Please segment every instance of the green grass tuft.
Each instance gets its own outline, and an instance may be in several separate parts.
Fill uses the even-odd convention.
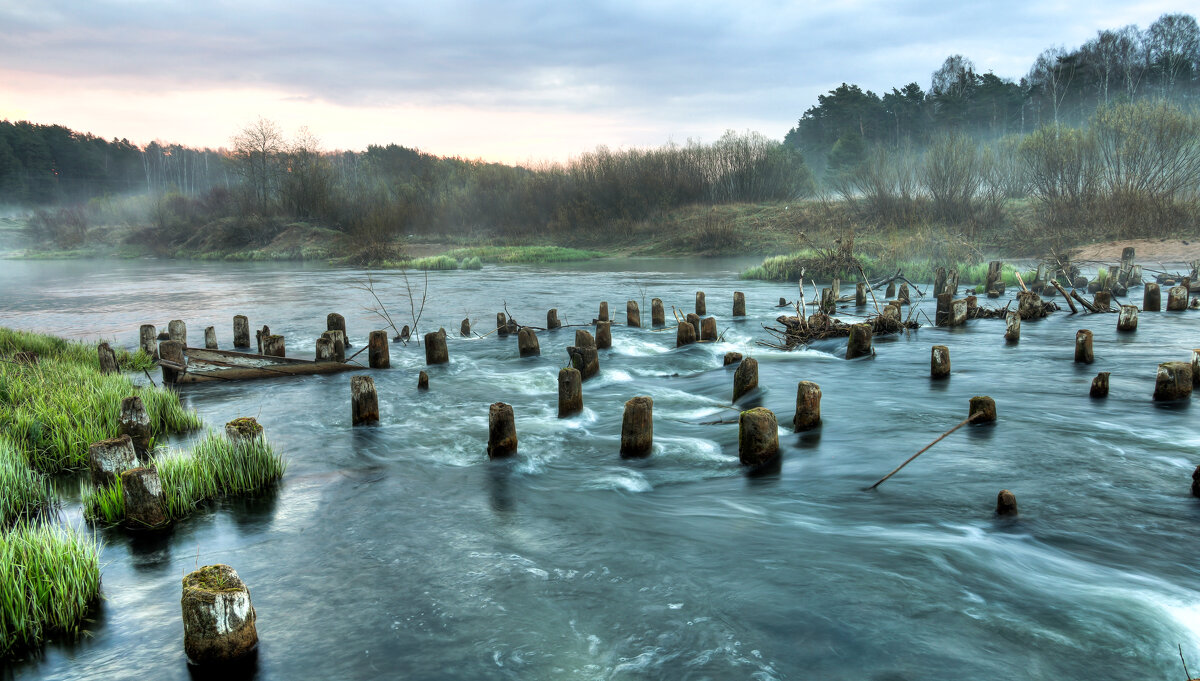
[[[463,259],[459,264],[460,269],[467,270],[479,270],[483,268],[482,260],[477,256],[471,256]]]
[[[13,442],[0,434],[0,531],[21,519],[30,519],[53,504],[54,494],[46,476],[30,468],[24,457],[20,453]]]
[[[438,271],[458,269],[458,259],[447,255],[440,255],[414,259],[405,265],[413,269]]]
[[[451,250],[444,255],[455,259],[478,258],[483,262],[510,264],[535,264],[587,260],[604,257],[602,252],[554,246],[479,246]]]

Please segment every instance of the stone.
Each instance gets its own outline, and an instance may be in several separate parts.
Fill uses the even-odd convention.
[[[762,406],[742,412],[739,417],[739,458],[742,465],[756,466],[768,463],[779,456],[778,427],[774,413]]]
[[[133,442],[129,435],[124,434],[117,437],[96,442],[89,445],[88,452],[89,466],[93,484],[100,486],[106,486],[112,484],[120,475],[123,471],[138,467],[138,457]]]
[[[222,563],[203,567],[183,577],[181,605],[184,630],[184,647],[186,656],[192,664],[202,666],[227,664],[241,659],[254,652],[258,642],[256,627],[256,613],[252,605],[249,590],[233,568]]]

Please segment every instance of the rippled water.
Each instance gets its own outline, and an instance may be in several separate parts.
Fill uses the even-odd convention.
[[[11,666],[5,676],[20,678],[184,679],[189,675],[183,653],[179,579],[199,564],[233,564],[252,590],[261,641],[257,678],[572,679],[1084,679],[1183,678],[1176,645],[1200,668],[1200,600],[1195,541],[1200,505],[1188,492],[1200,438],[1187,405],[1158,406],[1150,400],[1157,362],[1190,357],[1198,313],[1144,313],[1137,333],[1117,335],[1116,316],[1054,316],[1023,325],[1020,344],[1007,345],[1000,320],[977,320],[960,330],[929,328],[876,342],[876,357],[846,362],[843,343],[789,353],[756,346],[781,294],[794,299],[794,287],[736,280],[744,261],[633,260],[431,273],[423,328],[446,326],[452,363],[429,369],[431,391],[415,390],[424,350],[392,344],[392,369],[372,371],[381,397],[381,426],[351,428],[348,374],[183,386],[184,400],[215,427],[237,416],[256,416],[291,462],[282,487],[266,499],[226,502],[154,538],[103,529],[104,601],[86,639]],[[5,263],[0,274],[0,323],[81,338],[110,337],[132,348],[139,324],[185,318],[192,339],[214,324],[223,347],[229,347],[234,313],[286,336],[289,355],[310,356],[327,312],[341,312],[358,347],[375,327],[356,271],[307,266],[137,262]],[[574,329],[539,334],[542,357],[518,359],[515,337],[460,340],[457,323],[467,314],[485,330],[505,303],[520,322],[541,326],[552,306],[568,324],[590,322],[603,299],[621,322],[625,300],[644,296],[646,321],[651,296],[689,312],[700,289],[726,340],[676,350],[673,332],[613,327],[614,349],[600,352],[602,373],[584,384],[585,412],[574,419],[556,419],[556,376]],[[821,384],[824,426],[801,436],[781,429],[782,466],[778,474],[748,478],[738,464],[731,372],[720,359],[732,349],[758,358],[761,390],[750,397],[790,424],[798,380]],[[655,453],[644,461],[618,457],[622,404],[635,394],[654,397]],[[875,492],[860,491],[965,416],[974,394],[994,396],[1001,420],[995,427],[967,428],[947,438]],[[515,408],[521,453],[511,461],[487,461],[488,404],[507,401]],[[930,345],[949,345],[954,371],[948,382],[928,379]],[[381,296],[396,315],[407,309],[398,274],[377,274]],[[1095,331],[1095,365],[1073,364],[1073,337],[1079,327]],[[1013,523],[992,516],[999,489],[1014,490],[1023,514]],[[1110,398],[1093,402],[1087,388],[1096,371],[1112,371]],[[748,318],[729,319],[733,290],[746,291]]]

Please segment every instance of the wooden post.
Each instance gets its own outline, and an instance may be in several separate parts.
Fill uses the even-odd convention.
[[[1077,332],[1075,340],[1075,355],[1074,362],[1081,363],[1090,364],[1094,362],[1093,344],[1093,333],[1089,330],[1084,329]]]
[[[219,347],[216,336],[215,328],[213,326],[205,327],[205,345],[206,349],[218,349]]]
[[[741,362],[743,358],[742,353],[731,351],[725,354],[723,360],[723,366],[727,367]]]
[[[1001,279],[1002,269],[1002,265],[1001,261],[990,261],[985,279],[984,294],[994,290],[998,291],[995,284]]]
[[[740,398],[758,386],[758,363],[753,357],[746,357],[739,363],[735,372],[733,386],[733,395],[732,402],[736,403]]]
[[[550,330],[561,328],[561,323],[559,320],[557,312],[557,308],[551,308],[547,313],[547,329]]]
[[[609,316],[609,310],[607,301],[602,301],[600,304],[598,313],[597,321],[610,321]]]
[[[891,299],[895,298],[896,294],[896,286],[894,281],[889,283],[885,292],[885,296],[887,299]]]
[[[948,378],[951,373],[951,363],[949,350],[947,346],[943,345],[933,345],[931,351],[931,357],[930,370],[931,378],[937,379]]]
[[[124,434],[117,437],[91,443],[88,448],[88,459],[92,482],[95,486],[103,486],[108,485],[115,481],[123,471],[138,467],[138,456],[134,445],[130,436]]]
[[[428,365],[444,364],[449,362],[446,335],[444,329],[440,329],[436,332],[425,333],[425,341],[426,363]]]
[[[582,383],[582,376],[579,370],[573,367],[560,368],[558,379],[558,417],[563,418],[581,412],[583,408]]]
[[[1136,331],[1138,323],[1138,308],[1134,305],[1121,305],[1117,325],[1117,330],[1125,332]]]
[[[652,298],[651,302],[652,308],[652,327],[660,327],[665,326],[665,313],[663,304],[661,299],[657,298]]]
[[[263,350],[262,354],[267,356],[286,357],[284,336],[271,334],[263,338]]]
[[[676,347],[692,344],[696,342],[696,334],[695,327],[686,321],[678,325],[677,332]]]
[[[505,337],[509,334],[509,330],[506,315],[503,313],[496,313],[496,333],[498,337]]]
[[[1111,299],[1112,295],[1111,291],[1097,291],[1094,295],[1093,304],[1097,309],[1103,312],[1109,311],[1111,306]]]
[[[469,318],[464,318],[460,324],[460,336],[465,337],[469,337],[471,334],[471,326]]]
[[[334,331],[341,331],[344,344],[346,348],[352,347],[352,343],[350,342],[346,326],[345,318],[341,314],[335,313],[331,313],[327,315],[327,330]]]
[[[637,396],[625,403],[622,425],[620,451],[620,455],[624,458],[649,456],[652,450],[653,438],[653,399],[647,396]]]
[[[520,357],[531,357],[540,355],[540,346],[535,332],[530,327],[522,327],[518,333],[518,348]]]
[[[235,315],[233,318],[233,342],[235,348],[251,348],[249,340],[249,325],[248,318],[243,315]]]
[[[332,351],[331,360],[338,362],[345,362],[345,344],[344,333],[339,330],[337,331],[327,331],[322,334],[322,338],[328,339]]]
[[[714,341],[718,340],[718,331],[716,321],[714,317],[706,317],[701,320],[701,330],[700,339],[704,341]]]
[[[263,437],[264,430],[255,417],[242,417],[231,420],[225,424],[225,433],[228,440],[235,443],[246,441],[256,441]]]
[[[832,295],[835,301],[840,298],[840,278],[833,278],[831,282],[830,288],[832,292]]]
[[[735,291],[733,298],[733,310],[732,315],[735,317],[744,316],[746,315],[745,300],[745,296],[743,292]]]
[[[597,321],[596,328],[595,345],[597,349],[609,349],[612,345],[611,321]]]
[[[849,337],[847,346],[846,359],[852,359],[873,354],[873,334],[871,324],[863,323],[855,324],[850,327]]]
[[[155,360],[159,359],[158,354],[156,338],[157,338],[157,331],[155,325],[141,325],[139,331],[139,345],[142,351]]]
[[[798,385],[796,403],[796,409],[793,421],[795,433],[813,429],[821,423],[821,391],[818,384],[808,381],[800,381]]]
[[[1094,398],[1104,398],[1108,396],[1109,392],[1109,382],[1110,372],[1099,372],[1092,382],[1090,389],[1090,396]]]
[[[940,326],[948,326],[950,319],[951,305],[954,298],[948,293],[944,293],[936,295],[935,325]]]
[[[1191,492],[1193,496],[1200,497],[1200,466],[1197,466],[1194,470],[1192,476]]]
[[[183,343],[178,341],[168,341],[159,342],[159,352],[160,360],[164,362],[169,362],[180,367],[184,367],[186,362]],[[161,366],[163,382],[170,384],[175,383],[179,374],[179,370],[164,364]]]
[[[911,304],[910,295],[907,283],[902,283],[898,290],[897,298],[903,305],[907,305]]]
[[[1176,362],[1159,363],[1156,378],[1156,385],[1153,397],[1155,401],[1168,401],[1182,399],[1190,397],[1193,387],[1193,376],[1190,362]]]
[[[626,325],[630,327],[639,328],[641,327],[640,318],[640,312],[637,301],[632,300],[627,301]]]
[[[695,338],[698,339],[701,337],[701,326],[700,317],[694,313],[687,313],[686,318],[687,322],[692,325],[695,333]]]
[[[156,470],[151,467],[140,467],[123,471],[120,475],[126,514],[126,525],[137,528],[156,528],[168,524],[169,520],[164,508],[162,485]]]
[[[1144,287],[1143,304],[1143,311],[1157,312],[1161,311],[1161,294],[1159,284],[1152,282],[1147,282]]]
[[[581,373],[581,378],[585,380],[594,376],[599,373],[598,352],[594,344],[593,344],[588,346],[569,346],[567,350],[572,366]]]
[[[968,310],[969,308],[967,299],[956,299],[951,302],[949,326],[958,326],[965,325],[968,319]]]
[[[825,314],[833,314],[836,310],[836,304],[831,288],[822,288],[820,292],[820,300],[819,311]]]
[[[575,337],[575,347],[597,347],[596,341],[590,332],[584,329],[577,329]]]
[[[261,330],[256,331],[256,337],[258,354],[264,354],[263,349],[263,339],[271,334],[268,326],[264,325]]]
[[[383,369],[390,368],[390,355],[387,331],[383,330],[374,330],[369,333],[368,350],[369,367],[375,369]]]
[[[789,304],[785,297],[780,297],[779,300],[777,307],[785,307]]]
[[[1003,516],[1014,516],[1018,515],[1018,509],[1015,495],[1009,490],[1005,489],[1000,491],[997,496],[996,515]]]
[[[418,381],[417,386],[418,390],[429,390],[429,376],[427,372],[423,370],[419,370]]]
[[[959,284],[959,274],[957,269],[952,269],[947,272],[947,278],[944,292],[948,293],[952,296],[957,295]]]
[[[379,421],[378,397],[373,378],[365,375],[351,376],[352,425],[361,425]]]
[[[100,370],[104,374],[108,374],[119,373],[120,369],[117,361],[115,353],[111,347],[107,342],[100,342],[97,347],[97,352]]]
[[[1188,301],[1188,288],[1183,286],[1176,286],[1168,289],[1168,299],[1166,307],[1167,311],[1181,311],[1186,310]]]
[[[1193,385],[1200,385],[1200,349],[1192,349],[1191,366],[1193,378]]]
[[[183,577],[181,603],[184,628],[184,649],[188,660],[195,665],[223,666],[252,654],[258,643],[256,627],[256,614],[251,602],[249,590],[233,568],[227,565],[217,564],[203,567]]]
[[[974,419],[973,423],[977,425],[989,423],[994,423],[997,419],[997,412],[995,402],[991,397],[985,396],[975,396],[970,399],[968,416],[981,415]]]
[[[487,450],[488,455],[491,459],[508,457],[516,454],[518,445],[514,413],[511,405],[501,402],[490,404],[489,411],[489,438]]]
[[[697,316],[702,316],[706,315],[706,310],[705,295],[703,291],[696,291],[696,297],[695,312]]]
[[[860,308],[866,306],[866,297],[867,299],[866,285],[863,281],[856,284],[855,299],[855,306]]]
[[[1018,342],[1020,338],[1021,326],[1021,317],[1018,311],[1013,310],[1009,310],[1006,314],[1005,320],[1006,324],[1006,328],[1004,336],[1007,341],[1013,343]]]
[[[328,336],[323,336],[316,340],[315,351],[315,361],[320,362],[330,362],[334,361],[334,354],[333,343]]]
[[[778,434],[778,426],[774,413],[762,406],[741,412],[739,418],[739,458],[742,465],[755,466],[770,462],[779,455]]]
[[[169,322],[168,329],[169,340],[180,341],[187,347],[187,340],[186,325],[184,321],[180,320],[173,320]]]
[[[947,272],[945,267],[939,267],[935,269],[935,276],[933,290],[932,292],[935,298],[947,292],[945,290],[947,278]]]
[[[141,459],[148,459],[152,435],[151,421],[140,397],[136,396],[131,396],[122,399],[118,424],[118,433],[124,435],[129,435],[137,456]]]

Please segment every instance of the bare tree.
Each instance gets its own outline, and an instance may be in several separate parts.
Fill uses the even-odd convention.
[[[1162,92],[1164,96],[1171,96],[1179,76],[1195,68],[1200,60],[1200,27],[1193,16],[1185,14],[1164,14],[1149,27],[1147,40],[1150,58],[1154,67],[1160,71]]]
[[[246,183],[251,204],[258,212],[266,212],[271,204],[279,181],[281,156],[285,150],[284,138],[278,126],[272,121],[259,117],[255,122],[248,125],[232,138],[233,149],[232,154],[236,170]]]

